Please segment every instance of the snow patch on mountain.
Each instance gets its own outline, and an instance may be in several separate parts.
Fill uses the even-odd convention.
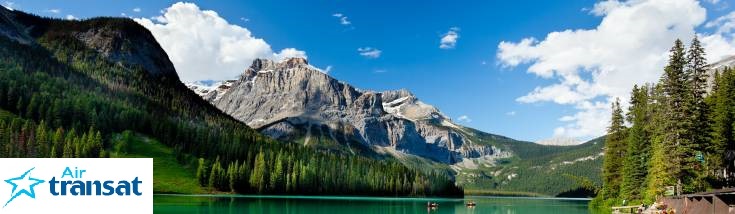
[[[211,80],[206,81],[185,82],[185,84],[187,87],[198,95],[202,97],[209,102],[213,102],[219,100],[232,86],[236,80],[228,80],[216,82]]]
[[[583,161],[594,160],[598,158],[603,156],[605,154],[601,152],[601,153],[580,158],[570,161],[564,161],[560,164],[565,165],[574,164],[574,163]]]
[[[584,142],[578,140],[578,139],[567,137],[553,137],[553,138],[542,140],[536,142],[534,143],[542,145],[559,146],[571,146],[578,145],[584,143]]]

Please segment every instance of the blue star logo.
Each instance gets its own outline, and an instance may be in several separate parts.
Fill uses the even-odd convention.
[[[43,180],[33,178],[28,174],[36,167],[33,167],[24,173],[19,177],[5,180],[5,182],[13,186],[11,194],[12,196],[6,203],[3,208],[6,206],[17,197],[23,194],[35,199],[35,193],[33,188],[37,185],[44,182]],[[17,192],[19,186],[23,187]]]

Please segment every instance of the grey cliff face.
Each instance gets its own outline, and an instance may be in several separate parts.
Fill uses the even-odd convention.
[[[96,28],[91,28],[80,31],[73,32],[72,35],[91,49],[95,50],[110,61],[126,66],[141,66],[152,75],[157,76],[163,75],[172,76],[176,75],[175,69],[168,59],[168,57],[157,42],[150,42],[155,40],[148,30],[134,23],[124,23],[131,26],[113,27],[107,26]]]
[[[214,96],[210,90],[204,92],[195,85],[189,83],[189,87],[223,111],[274,138],[288,140],[302,134],[305,144],[314,143],[316,132],[341,144],[351,148],[355,146],[353,142],[379,153],[390,151],[418,156],[449,164],[460,162],[465,158],[496,157],[505,157],[511,154],[490,146],[475,144],[466,137],[462,127],[455,124],[434,107],[423,103],[407,90],[399,90],[382,92],[362,91],[335,79],[308,64],[305,59],[293,58],[280,62],[258,59],[237,79],[215,87],[227,85],[226,90],[218,90]],[[320,131],[314,127],[328,127],[327,131]]]

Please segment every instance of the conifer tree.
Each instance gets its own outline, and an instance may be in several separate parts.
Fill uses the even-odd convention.
[[[6,151],[6,145],[8,141],[6,138],[8,138],[8,134],[6,134],[6,127],[5,121],[0,120],[0,157],[9,157]],[[0,94],[1,97],[3,95],[1,94]]]
[[[47,128],[45,122],[46,121],[41,121],[35,131],[36,133],[36,142],[38,150],[38,156],[36,157],[47,157],[49,152],[48,151],[48,137]]]
[[[279,153],[276,157],[275,163],[272,170],[270,177],[270,187],[274,190],[278,192],[281,188],[283,180],[283,164],[282,155],[279,151]]]
[[[265,159],[264,155],[262,151],[260,151],[256,157],[255,160],[253,171],[251,174],[250,180],[249,181],[252,187],[256,189],[259,193],[264,191],[265,189],[266,183],[266,178]]]
[[[197,176],[198,181],[201,186],[205,186],[206,185],[208,180],[206,176],[207,171],[206,170],[206,166],[205,159],[203,158],[199,158],[198,161],[198,165],[196,173],[196,178]]]
[[[645,86],[640,88],[636,85],[633,89],[629,109],[627,116],[627,121],[632,126],[628,129],[626,158],[623,167],[623,178],[621,186],[621,195],[625,199],[642,199],[641,192],[647,173],[648,162],[650,158],[650,134],[648,124],[650,117],[650,111],[648,106],[649,100],[649,89]]]
[[[682,186],[686,183],[694,178],[694,167],[693,167],[695,151],[694,145],[692,141],[691,128],[693,125],[692,117],[691,94],[691,88],[689,82],[689,77],[685,71],[686,61],[684,46],[680,40],[676,40],[670,52],[669,64],[665,67],[662,82],[665,95],[667,98],[667,111],[665,115],[664,127],[665,135],[663,141],[664,147],[667,151],[667,159],[671,160],[669,169],[674,177],[677,195],[683,191],[690,191],[690,186]]]
[[[707,81],[708,77],[707,72],[708,63],[706,62],[704,49],[696,36],[694,37],[687,52],[687,63],[686,72],[689,76],[690,100],[691,114],[690,116],[692,123],[690,128],[691,146],[695,156],[702,157],[692,163],[693,178],[689,188],[691,192],[706,190],[707,185],[705,179],[708,175],[704,162],[706,156],[710,156],[715,151],[705,151],[707,145],[711,140],[710,122],[709,113],[710,109],[705,101],[708,86]]]
[[[651,136],[650,140],[651,144],[650,159],[647,168],[647,176],[645,180],[644,202],[651,203],[657,199],[657,197],[663,194],[665,186],[670,183],[672,179],[668,170],[669,166],[665,140],[666,134],[663,124],[666,120],[665,114],[668,113],[666,96],[664,94],[662,84],[656,84],[650,91],[649,99],[652,101],[649,103],[650,115],[649,128]]]
[[[219,170],[220,166],[220,161],[218,156],[215,161],[213,163],[211,168],[210,169],[210,175],[209,173],[208,179],[207,186],[211,188],[215,188],[217,187],[216,185],[218,181]]]
[[[720,73],[716,73],[715,78],[715,85],[713,86],[712,93],[708,98],[710,100],[712,111],[711,117],[712,135],[712,139],[706,150],[707,150],[711,157],[707,159],[708,166],[714,171],[718,173],[716,177],[722,179],[726,176],[721,173],[726,164],[724,161],[725,152],[729,150],[735,150],[735,78],[732,69],[725,69]]]
[[[616,99],[612,104],[612,111],[611,124],[608,128],[608,132],[605,143],[605,158],[603,164],[603,191],[602,193],[604,198],[617,198],[619,195],[622,178],[622,171],[623,161],[625,157],[626,143],[626,130],[625,130],[623,113],[620,104],[619,99]]]
[[[49,157],[53,158],[62,157],[62,154],[64,150],[64,145],[63,138],[64,134],[62,128],[57,128],[52,138],[52,151]]]

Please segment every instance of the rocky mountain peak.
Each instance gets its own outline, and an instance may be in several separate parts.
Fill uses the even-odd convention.
[[[78,41],[90,50],[95,51],[110,62],[132,69],[141,68],[155,77],[165,77],[172,80],[178,80],[178,76],[166,53],[147,29],[131,19],[123,18],[102,17],[83,20],[68,20],[48,19],[18,11],[12,11],[0,6],[0,35],[20,43],[28,45],[38,45],[35,41],[44,37],[52,39],[69,39]]]
[[[302,66],[308,65],[308,61],[304,58],[296,57],[292,58],[290,58],[285,60],[281,63],[285,63],[286,67],[293,68],[293,67]]]
[[[302,141],[306,145],[327,141],[333,151],[335,145],[342,145],[339,150],[352,153],[359,151],[358,147],[376,152],[394,156],[413,155],[445,163],[455,163],[467,158],[484,158],[509,155],[491,146],[475,144],[469,140],[463,127],[456,125],[433,106],[423,103],[410,91],[403,89],[380,92],[359,90],[346,83],[337,80],[308,64],[307,60],[302,58],[292,58],[278,62],[266,59],[256,59],[238,80],[225,82],[205,87],[189,84],[190,88],[212,103],[222,111],[274,138],[289,141]]]
[[[415,99],[415,95],[406,89],[400,89],[398,90],[391,90],[382,92],[382,97],[384,102],[389,102],[394,101],[398,99],[406,97],[409,98]]]
[[[271,60],[267,59],[258,58],[254,60],[253,61],[249,69],[247,70],[251,70],[256,72],[262,70],[264,70],[268,68],[274,68],[276,63]]]
[[[176,75],[176,72],[166,53],[162,49],[149,31],[132,20],[124,19],[118,20],[90,20],[90,22],[100,21],[109,23],[100,27],[91,27],[70,33],[90,48],[95,50],[111,61],[124,64],[131,66],[141,66],[150,73],[154,75]]]
[[[277,68],[293,68],[301,66],[308,66],[308,61],[304,58],[293,57],[295,58],[290,58],[279,61],[281,62],[276,62],[270,59],[258,58],[254,60],[248,70],[255,72],[267,70],[273,70]]]

